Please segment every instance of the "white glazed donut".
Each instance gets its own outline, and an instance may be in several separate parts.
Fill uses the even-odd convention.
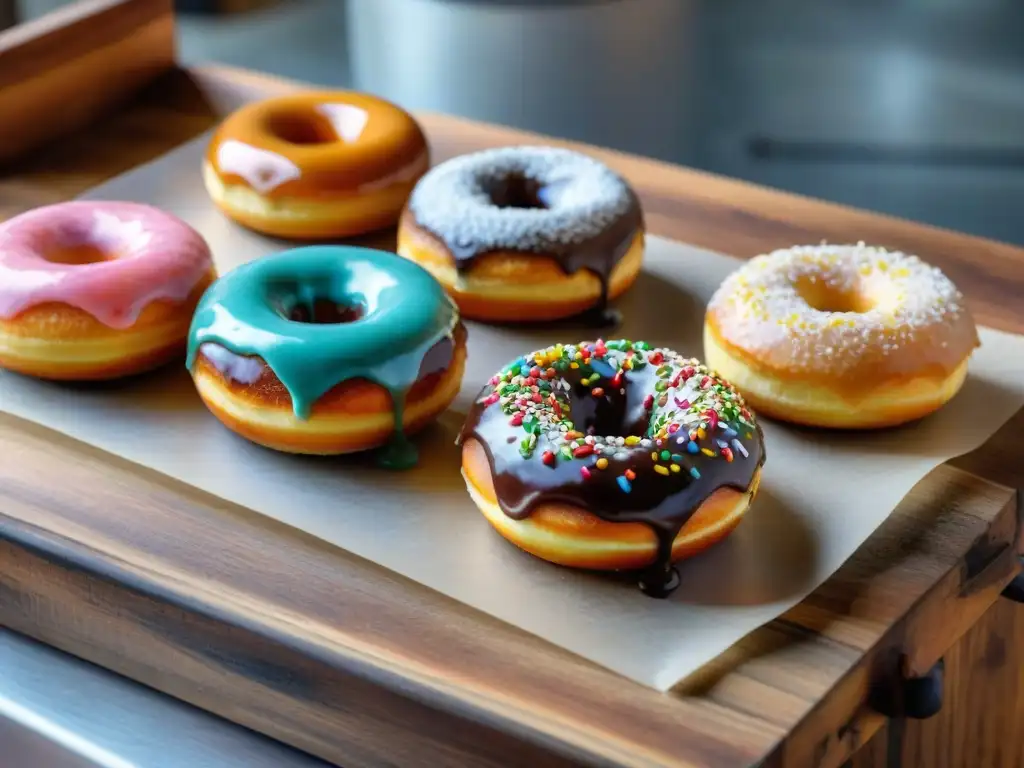
[[[510,147],[458,157],[431,170],[416,186],[400,223],[398,253],[426,267],[445,285],[467,317],[498,321],[533,321],[565,317],[593,308],[603,309],[607,301],[626,290],[638,274],[643,254],[643,217],[636,194],[620,176],[591,157],[570,150],[546,147]]]
[[[709,365],[735,384],[755,410],[765,415],[814,426],[861,428],[889,426],[919,418],[939,408],[955,395],[965,379],[968,357],[979,344],[976,326],[955,285],[939,270],[915,256],[860,244],[799,246],[756,257],[727,278],[709,302],[704,330],[705,357]]]

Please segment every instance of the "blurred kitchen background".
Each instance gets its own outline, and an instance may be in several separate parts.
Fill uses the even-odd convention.
[[[327,85],[370,90],[411,108],[448,112],[618,148],[788,190],[1024,245],[1024,0],[180,0],[180,57],[185,63],[224,62]],[[29,18],[61,5],[67,0],[18,0],[21,18]]]

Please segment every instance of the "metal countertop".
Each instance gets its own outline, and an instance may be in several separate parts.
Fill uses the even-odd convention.
[[[243,768],[326,768],[327,764],[246,729],[24,637],[0,628],[0,768]]]

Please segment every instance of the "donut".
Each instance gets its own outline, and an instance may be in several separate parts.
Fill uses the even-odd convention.
[[[37,208],[0,224],[0,367],[32,376],[56,380],[104,380],[135,374],[161,365],[184,352],[190,320],[200,296],[216,277],[209,248],[203,238],[184,222],[157,209],[135,203],[77,201]]]
[[[765,457],[763,434],[736,389],[696,360],[640,341],[599,341],[592,343],[564,344],[536,351],[512,362],[490,380],[473,404],[457,442],[462,446],[462,469],[470,496],[497,532],[526,552],[559,565],[602,571],[640,571],[640,586],[648,595],[665,597],[679,584],[678,574],[672,564],[722,540],[736,527],[757,493]]]
[[[343,454],[385,446],[378,459],[386,466],[402,468],[416,464],[416,449],[407,437],[425,426],[449,405],[460,388],[465,362],[466,333],[456,308],[439,284],[423,269],[393,254],[362,248],[335,246],[308,246],[277,253],[234,269],[212,285],[197,308],[190,332],[186,363],[202,401],[225,426],[253,442],[278,451],[303,454]]]
[[[605,312],[608,302],[628,290],[640,271],[644,250],[644,221],[637,195],[623,179],[598,161],[576,152],[558,148],[525,146],[483,151],[453,159],[432,169],[417,183],[399,223],[398,253],[428,269],[447,289],[467,318],[492,322],[525,322],[557,320],[587,312],[601,323],[612,322]]]
[[[344,91],[317,91],[284,96],[248,104],[230,115],[217,128],[208,147],[203,164],[203,177],[209,196],[225,215],[244,226],[268,235],[295,240],[306,240],[353,236],[395,225],[414,185],[429,166],[429,151],[423,132],[413,117],[396,105],[370,95]]]
[[[969,356],[980,344],[976,326],[955,285],[939,270],[915,256],[860,244],[799,246],[758,256],[731,274],[716,291],[708,305],[704,327],[705,360],[734,383],[758,414],[807,426],[858,429],[889,427],[916,420],[940,408],[958,392],[966,376]]]

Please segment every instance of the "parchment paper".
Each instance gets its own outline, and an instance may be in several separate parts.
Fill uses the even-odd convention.
[[[1024,338],[985,329],[964,390],[941,412],[913,426],[869,435],[817,433],[763,421],[767,458],[759,498],[729,540],[681,566],[682,586],[669,601],[646,598],[632,581],[565,570],[524,554],[497,535],[470,501],[463,484],[455,435],[474,395],[492,374],[515,356],[552,343],[592,338],[592,331],[567,325],[512,330],[469,323],[469,364],[459,400],[421,439],[422,465],[406,474],[377,469],[368,457],[317,459],[284,456],[256,447],[230,433],[204,409],[182,364],[128,382],[86,386],[47,384],[0,371],[0,408],[179,479],[319,537],[647,685],[664,690],[793,605],[830,576],[879,525],[918,481],[941,462],[979,446],[1024,404]],[[740,262],[682,244],[651,238],[642,276],[619,306],[625,321],[611,336],[640,339],[700,357],[703,305],[718,284]],[[183,217],[208,239],[221,271],[283,247],[229,223],[209,204],[198,173],[205,137],[93,190],[87,198],[131,200],[153,204]],[[687,318],[669,326],[665,317]]]

